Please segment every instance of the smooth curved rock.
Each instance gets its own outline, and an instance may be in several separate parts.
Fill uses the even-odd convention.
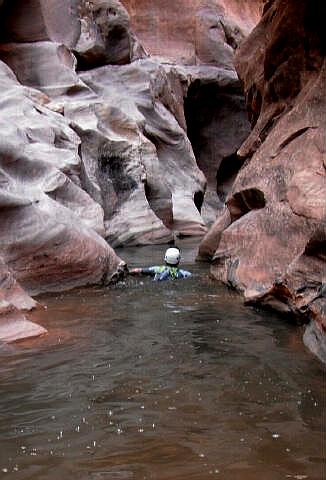
[[[26,319],[24,315],[17,310],[12,311],[5,314],[0,314],[0,340],[5,343],[10,343],[15,342],[29,338],[37,337],[46,334],[47,330],[39,325]]]
[[[182,235],[201,235],[207,230],[194,202],[195,193],[199,191],[204,192],[206,181],[198,167],[188,138],[172,114],[161,101],[161,94],[169,83],[167,75],[159,64],[147,60],[134,62],[130,65],[112,67],[109,71],[105,66],[82,74],[81,79],[97,96],[94,102],[85,101],[84,105],[75,103],[72,109],[68,102],[64,112],[84,141],[82,152],[86,175],[85,188],[91,187],[88,193],[102,196],[102,200],[97,196],[105,211],[106,237],[113,246],[130,244],[163,243],[173,239],[172,230]]]
[[[240,15],[237,1],[227,7],[212,1],[207,8],[197,1],[191,6],[198,15],[217,22],[218,28],[223,30],[223,40],[219,44],[214,36],[210,39],[216,46],[216,57],[211,66],[192,67],[186,71],[179,67],[144,61],[122,66],[93,69],[78,76],[75,71],[77,64],[70,51],[58,43],[45,41],[3,44],[0,48],[0,55],[13,69],[22,83],[40,89],[52,98],[48,107],[65,115],[73,124],[82,141],[81,150],[83,159],[80,177],[83,187],[105,210],[106,237],[112,244],[160,242],[170,241],[174,235],[203,235],[206,231],[205,223],[212,223],[221,204],[216,192],[216,173],[223,159],[229,158],[237,149],[248,132],[248,124],[240,95],[240,85],[232,65],[234,51],[243,36],[241,28],[233,25],[229,33],[225,34],[229,10],[243,25],[243,19],[253,15],[252,24],[259,11],[258,3],[250,9],[244,8]],[[81,2],[79,12],[82,25],[81,35],[74,48],[79,60],[84,59],[83,69],[88,69],[98,64],[125,63],[145,55],[135,53],[136,38],[129,28],[129,14],[117,0],[103,0],[94,2]],[[137,192],[132,195],[132,203],[141,214],[135,213],[132,219],[124,220],[127,209],[127,192],[116,185],[113,174],[112,163],[118,164],[124,179],[132,178],[133,191],[138,184]],[[213,88],[219,113],[203,125],[190,123],[190,116],[200,118],[206,117],[203,101],[212,108],[212,96],[203,94],[205,88]],[[185,133],[186,128],[196,149],[197,163],[208,179],[207,190],[205,178],[197,168],[191,145]],[[205,20],[196,30],[199,39],[205,36],[210,27]],[[108,40],[109,32],[117,29],[125,33],[112,43]],[[237,29],[239,39],[230,46],[228,42]],[[192,90],[199,86],[200,96],[194,100]],[[189,114],[187,124],[183,107],[184,97]],[[208,145],[207,152],[199,147],[204,143]],[[142,5],[137,3],[138,15],[142,12]],[[25,68],[26,63],[33,65],[30,71]],[[104,82],[105,88],[99,88],[99,82]],[[217,133],[221,141],[214,141]],[[129,100],[120,100],[127,95]]]
[[[20,83],[33,88],[40,89],[46,94],[51,97],[66,94],[72,97],[87,89],[79,80],[75,71],[76,65],[76,60],[68,48],[62,44],[48,41],[42,41],[34,43],[8,43],[0,45],[0,59],[8,65],[15,73]],[[25,64],[29,65],[28,70]]]
[[[61,42],[70,47],[74,45],[78,39],[80,34],[80,24],[78,16],[78,8],[79,0],[24,0],[23,2],[19,0],[5,0],[2,7],[0,25],[1,29],[0,40],[1,43],[9,43],[14,42],[19,43],[34,42],[50,40],[56,42]]]
[[[80,187],[79,175],[80,171],[80,159],[78,155],[79,139],[62,116],[52,112],[36,101],[38,97],[42,102],[45,97],[21,85],[16,81],[11,71],[1,63],[0,76],[1,89],[0,104],[4,119],[1,124],[0,150],[1,154],[0,167],[1,188],[0,193],[0,212],[1,232],[0,255],[19,283],[30,293],[36,294],[42,291],[61,290],[84,284],[97,282],[114,274],[121,262],[99,234],[104,234],[103,211]]]
[[[158,1],[138,0],[124,0],[124,4],[129,11],[132,26],[147,51],[162,62],[167,70],[171,71],[175,70],[183,76],[186,69],[183,96],[177,88],[173,88],[173,94],[179,97],[177,103],[184,106],[184,113],[180,114],[180,107],[174,111],[182,127],[186,122],[187,134],[191,142],[198,165],[207,178],[207,186],[203,200],[197,201],[200,212],[207,226],[214,223],[219,210],[223,209],[223,202],[239,169],[243,162],[238,162],[236,152],[250,132],[250,125],[247,117],[241,85],[234,69],[234,52],[259,20],[262,8],[261,0],[248,2],[216,0],[203,0],[182,1],[177,4],[168,0],[164,2],[164,14],[162,14],[162,3]],[[223,163],[223,180],[219,170]],[[226,171],[231,173],[225,178]]]
[[[231,223],[231,216],[228,208],[224,208],[223,213],[219,215],[219,216],[215,222],[205,235],[200,244],[198,252],[197,260],[202,261],[211,261],[219,245],[221,238],[222,233]]]
[[[25,316],[21,311],[27,311],[34,308],[38,305],[20,286],[15,279],[11,272],[0,257],[0,346],[2,341],[6,343],[23,339],[42,335],[46,333],[46,329],[34,323],[27,320]]]

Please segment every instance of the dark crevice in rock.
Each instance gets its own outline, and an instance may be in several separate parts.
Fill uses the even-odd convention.
[[[236,193],[227,201],[227,205],[230,212],[232,222],[235,221],[252,210],[264,208],[266,204],[264,193],[260,190],[256,188],[249,188]]]
[[[259,135],[260,142],[263,143],[266,139],[270,131],[271,131],[275,124],[275,120],[274,118],[270,118],[262,129]]]
[[[171,203],[170,205],[171,199],[169,198],[162,198],[162,192],[159,191],[155,185],[151,185],[148,181],[144,181],[144,189],[146,198],[150,207],[158,218],[160,218],[165,226],[171,230],[173,223],[173,217]]]
[[[306,246],[305,250],[305,254],[308,256],[313,256],[319,258],[321,260],[326,262],[326,233],[323,231],[317,231],[309,241]]]
[[[231,189],[235,179],[240,169],[244,163],[244,159],[239,157],[236,152],[235,152],[230,155],[224,157],[221,163],[216,175],[217,191],[219,198],[224,203],[228,194]]]
[[[123,164],[124,159],[117,156],[111,156],[101,152],[98,162],[98,180],[102,194],[102,199],[105,216],[105,220],[111,217],[120,205],[128,199],[133,190],[137,189],[137,184],[134,179],[125,173],[125,168]]]
[[[257,88],[255,84],[253,84],[249,90],[247,94],[246,102],[247,106],[249,120],[251,124],[252,129],[253,128],[257,122],[261,112],[262,102],[262,97],[261,93]]]
[[[194,195],[194,203],[199,212],[200,214],[201,212],[202,206],[204,199],[204,193],[201,191],[196,191]]]
[[[111,54],[108,55],[109,63],[121,65],[130,63],[130,41],[129,32],[124,26],[117,25],[110,29],[107,36],[106,41],[106,51]]]
[[[245,101],[240,82],[231,87],[223,88],[217,83],[206,84],[198,80],[190,85],[184,100],[184,108],[187,127],[187,134],[192,146],[198,166],[203,172],[207,180],[207,187],[203,201],[203,208],[198,208],[197,199],[195,203],[202,215],[207,224],[213,223],[216,217],[216,213],[222,209],[226,197],[231,188],[242,163],[235,153],[250,133],[250,125],[245,105]]]
[[[264,16],[267,12],[273,5],[274,4],[274,0],[265,0],[263,7],[263,10],[262,15]]]
[[[79,158],[82,159],[82,143],[81,141],[78,145],[77,153]],[[72,126],[71,128],[73,128]]]
[[[146,198],[150,206],[153,196],[153,193],[151,188],[148,183],[149,182],[144,182],[144,189]]]
[[[278,150],[279,152],[283,149],[294,140],[298,137],[302,135],[311,128],[314,128],[312,127],[305,127],[295,132],[285,139],[280,145]]]
[[[77,71],[81,72],[108,65],[124,65],[129,64],[131,60],[130,55],[131,44],[128,30],[124,26],[118,25],[109,30],[103,44],[96,45],[92,48],[83,52],[74,50],[77,61]]]
[[[224,89],[215,84],[204,84],[199,81],[195,81],[189,88],[184,102],[185,116],[187,127],[187,133],[190,141],[199,167],[204,173],[208,181],[208,185],[216,189],[216,174],[223,159],[231,154],[238,149],[249,133],[250,129],[241,85],[232,88]]]

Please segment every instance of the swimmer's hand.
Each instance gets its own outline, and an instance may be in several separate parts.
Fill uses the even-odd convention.
[[[134,268],[129,270],[129,274],[134,275],[141,274],[142,270],[141,268]]]

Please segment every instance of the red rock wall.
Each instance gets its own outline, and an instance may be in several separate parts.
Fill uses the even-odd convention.
[[[265,3],[264,16],[259,24],[237,52],[237,69],[244,83],[247,104],[253,130],[238,152],[245,163],[234,183],[226,203],[230,217],[226,223],[219,219],[214,228],[215,234],[210,233],[201,245],[201,255],[210,255],[214,249],[212,274],[243,292],[247,301],[271,307],[287,313],[291,313],[304,322],[314,321],[318,332],[319,346],[314,349],[325,359],[326,303],[325,294],[326,208],[325,78],[326,72],[323,20],[325,16],[325,5],[323,1],[272,0]],[[319,342],[324,337],[324,346]]]

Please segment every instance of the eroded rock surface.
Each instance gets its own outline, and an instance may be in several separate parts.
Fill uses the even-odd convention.
[[[206,176],[207,186],[204,198],[196,197],[203,218],[208,226],[213,223],[219,210],[223,209],[223,201],[241,165],[235,153],[250,133],[250,126],[240,83],[234,68],[234,55],[236,50],[258,21],[261,14],[261,0],[246,2],[236,0],[183,0],[176,3],[168,0],[164,2],[143,0],[123,0],[130,14],[131,23],[146,51],[153,57],[160,59],[167,69],[172,64],[177,71],[187,71],[186,88],[178,102],[181,106],[184,102],[185,126],[199,167]]]
[[[242,45],[237,56],[237,67],[244,84],[252,128],[252,132],[238,151],[238,156],[244,163],[225,201],[232,221],[229,226],[218,219],[215,227],[217,234],[206,237],[200,249],[203,254],[214,251],[212,271],[213,275],[241,291],[248,302],[268,306],[293,315],[301,321],[316,323],[310,328],[319,330],[318,342],[325,342],[326,321],[325,312],[325,284],[326,280],[325,257],[326,202],[325,141],[325,46],[323,39],[324,2],[317,2],[286,0],[265,1],[264,15],[258,26]],[[325,352],[324,347],[316,347],[314,351]],[[216,249],[216,238],[220,239]]]
[[[76,1],[28,0],[1,3],[0,51],[2,91],[1,160],[1,257],[19,285],[31,294],[109,280],[119,274],[121,261],[108,246],[144,244],[170,242],[177,235],[204,235],[230,187],[228,178],[218,196],[216,190],[216,174],[221,166],[233,162],[236,151],[249,131],[238,79],[233,66],[234,52],[258,19],[260,2],[224,1],[194,1],[184,4],[185,17],[182,28],[173,3],[150,2],[150,11],[146,2],[120,2],[116,0]],[[159,22],[159,29],[154,32],[147,22],[147,36],[141,27],[145,11]],[[153,33],[158,41],[155,52],[150,40]],[[209,104],[219,112],[209,116]],[[173,32],[174,44],[169,46],[169,38]],[[130,28],[129,11],[134,29]],[[215,141],[216,130],[221,141]],[[196,116],[200,122],[190,122]]]
[[[80,168],[80,159],[77,152],[80,141],[75,133],[61,116],[48,110],[43,104],[49,100],[44,94],[20,85],[13,74],[5,64],[0,64],[0,101],[2,114],[0,144],[0,176],[1,180],[0,201],[0,217],[1,231],[0,256],[17,283],[15,289],[20,289],[20,284],[30,295],[51,290],[61,290],[88,283],[94,283],[113,275],[121,262],[102,237],[104,233],[103,211],[80,186],[79,176]],[[21,315],[10,333],[10,338],[15,338],[15,329],[21,337],[25,328],[26,335],[30,337],[30,326]],[[26,309],[25,301],[14,302],[9,300],[10,319],[2,331],[6,333],[18,309]],[[3,318],[8,318],[7,310]]]
[[[94,0],[92,1],[83,1],[79,3],[79,11],[81,22],[81,33],[77,43],[74,48],[78,61],[78,67],[82,70],[86,70],[103,65],[112,64],[127,64],[134,60],[146,57],[146,53],[131,29],[129,23],[129,14],[122,4],[117,0]]]
[[[234,50],[254,27],[260,18],[261,6],[260,0],[252,0],[248,2],[240,0],[181,0],[177,2],[170,0],[161,1],[157,0],[122,0],[130,15],[132,26],[145,49],[152,56],[156,56],[168,62],[190,65],[199,64],[212,65],[233,70],[233,60]]]
[[[66,104],[65,113],[83,140],[82,158],[85,166],[85,187],[95,199],[95,191],[101,191],[101,197],[98,201],[103,205],[105,215],[106,237],[113,246],[130,244],[163,243],[173,239],[172,230],[184,235],[199,235],[205,232],[206,228],[194,202],[194,196],[197,191],[204,193],[206,181],[202,173],[198,168],[190,143],[183,129],[169,109],[163,103],[163,97],[168,105],[169,80],[164,70],[159,64],[146,60],[134,62],[127,66],[94,69],[79,76],[96,96],[92,103],[86,98],[84,104],[76,102],[72,105]]]

